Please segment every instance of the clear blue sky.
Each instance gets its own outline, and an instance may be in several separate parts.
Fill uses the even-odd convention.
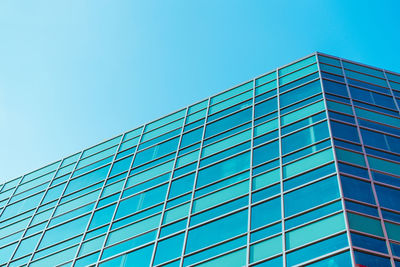
[[[230,0],[174,1],[93,0],[33,1],[4,0],[0,3],[0,182],[11,179],[166,114],[318,50],[319,51],[400,72],[400,36],[399,1],[350,1],[326,0],[304,1],[263,0],[241,1]]]

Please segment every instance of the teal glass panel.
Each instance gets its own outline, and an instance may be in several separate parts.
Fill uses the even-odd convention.
[[[247,209],[230,215],[220,219],[190,230],[188,233],[187,244],[186,249],[186,253],[189,253],[227,239],[243,233],[247,231]]]
[[[105,179],[107,175],[110,165],[101,168],[94,171],[81,176],[70,181],[64,193],[64,195],[66,195],[70,193],[81,189],[87,186],[95,183]]]
[[[290,177],[323,164],[323,163],[328,162],[333,160],[332,150],[331,149],[327,149],[317,153],[313,154],[310,156],[289,164],[284,166],[283,168],[283,172],[284,178]]]
[[[240,247],[246,244],[246,236],[242,236],[223,243],[191,255],[184,258],[183,266],[193,265],[194,263],[202,261],[212,257],[223,253]]]
[[[163,226],[160,231],[160,238],[162,238],[169,235],[177,232],[186,228],[187,223],[187,219],[185,217],[185,219]]]
[[[280,169],[276,169],[272,170],[260,175],[253,178],[252,187],[253,187],[252,190],[256,190],[272,184],[278,182],[280,179]]]
[[[99,252],[92,254],[79,259],[75,262],[74,266],[79,267],[90,266],[88,265],[96,263],[99,256],[100,252]]]
[[[113,244],[126,239],[129,237],[132,237],[152,229],[158,227],[160,221],[161,215],[162,214],[158,214],[153,216],[126,226],[118,229],[110,233],[108,237],[107,244],[108,245]]]
[[[252,109],[249,108],[242,111],[240,111],[230,116],[225,117],[219,120],[213,122],[207,125],[206,129],[205,138],[218,134],[240,124],[250,121],[252,117]]]
[[[167,184],[160,186],[150,190],[121,201],[118,207],[115,218],[117,219],[132,213],[146,208],[156,204],[164,201],[168,185]]]
[[[80,256],[85,255],[86,255],[102,248],[104,240],[106,236],[105,234],[95,238],[88,241],[83,242],[78,255]]]
[[[182,109],[182,110],[176,112],[172,114],[170,114],[162,118],[152,122],[146,125],[145,130],[144,132],[146,133],[160,127],[168,124],[184,116],[186,112],[186,109]]]
[[[208,103],[208,100],[204,100],[200,102],[190,106],[188,109],[188,114],[191,114],[196,112],[202,109],[207,107]]]
[[[231,158],[218,163],[209,167],[207,167],[199,171],[197,181],[196,187],[200,187],[210,183],[216,181],[234,174],[249,168],[250,164],[250,154],[251,153],[247,152]]]
[[[148,246],[147,246],[134,251],[123,255],[105,262],[99,264],[99,266],[104,267],[113,267],[117,266],[121,267],[136,266],[150,266],[150,263],[153,250],[153,244]]]
[[[279,141],[275,141],[259,147],[258,147],[253,150],[253,166],[256,166],[262,163],[270,160],[275,158],[279,156]]]
[[[182,136],[182,138],[180,146],[181,148],[186,147],[197,142],[201,140],[203,133],[203,127],[197,129],[187,133]]]
[[[339,200],[332,203],[316,209],[309,211],[305,213],[289,219],[285,220],[285,226],[286,230],[296,227],[300,225],[317,219],[327,215],[331,214],[340,210],[342,210],[342,206],[340,201]]]
[[[292,266],[306,262],[310,260],[340,249],[348,246],[347,234],[342,234],[319,242],[305,247],[287,254],[287,265]]]
[[[103,253],[102,255],[102,259],[104,259],[120,253],[129,250],[133,249],[142,245],[153,241],[156,237],[157,231],[155,230],[140,235],[135,237],[131,238],[128,236],[125,237],[130,239],[128,239],[118,243],[117,244],[110,247],[105,248]]]
[[[352,229],[366,233],[384,237],[383,236],[383,233],[380,221],[376,219],[371,218],[356,214],[348,212],[347,214],[347,218],[349,221],[349,227]]]
[[[237,174],[225,179],[223,179],[210,185],[203,187],[195,191],[195,198],[197,198],[221,188],[231,185],[239,181],[241,181],[248,178],[249,176],[249,171],[247,171]]]
[[[41,234],[37,234],[37,235],[32,236],[23,240],[22,240],[17,249],[14,256],[12,257],[15,259],[27,254],[31,253],[33,248],[36,246],[41,236]]]
[[[264,75],[260,77],[255,80],[256,86],[263,84],[272,80],[276,79],[277,74],[276,73],[275,71]]]
[[[285,216],[287,217],[311,208],[322,204],[340,197],[339,189],[337,179],[335,175],[331,177],[317,182],[307,186],[294,191],[288,193],[284,195],[285,209]]]
[[[89,230],[97,227],[110,222],[115,209],[116,204],[114,204],[107,207],[96,211],[93,215],[89,228]]]
[[[162,240],[158,242],[155,257],[153,264],[156,265],[160,264],[164,262],[168,261],[180,256],[182,252],[182,247],[184,239],[184,233]]]
[[[42,240],[41,240],[39,248],[42,248],[47,246],[52,245],[63,240],[82,233],[84,232],[89,219],[90,215],[86,215],[82,217],[81,217],[60,225],[54,228],[50,229],[45,232]]]
[[[249,141],[232,147],[222,151],[216,154],[214,154],[206,158],[203,158],[200,162],[200,163],[199,167],[202,168],[203,167],[219,161],[223,159],[239,153],[250,148],[251,144],[251,142]]]
[[[247,130],[236,135],[229,137],[218,142],[212,144],[203,148],[202,153],[202,157],[205,157],[230,147],[238,144],[251,138],[251,131]]]
[[[181,205],[166,211],[165,211],[163,220],[163,224],[166,224],[180,219],[183,218],[188,215],[190,206],[190,203],[186,203],[186,204]]]
[[[269,200],[260,204],[258,204],[252,207],[251,212],[251,229],[255,229],[281,219],[281,200],[279,197],[271,200]]]
[[[224,100],[241,93],[244,92],[253,88],[253,82],[251,81],[234,88],[217,95],[211,98],[210,103],[212,105],[216,103]]]
[[[345,229],[345,225],[343,216],[342,212],[338,214],[334,215],[307,225],[288,232],[286,234],[286,243],[287,249],[291,249],[302,245],[319,239],[332,234],[336,233]]]
[[[318,71],[317,63],[309,66],[292,73],[285,76],[279,78],[279,82],[280,86],[284,85],[295,80],[312,73]]]
[[[112,176],[125,171],[129,169],[133,156],[131,156],[126,158],[125,158],[121,160],[115,162],[113,165],[110,173],[109,176]]]
[[[31,266],[39,266],[37,267],[44,266],[55,266],[65,262],[74,258],[78,245],[71,247],[62,251],[60,251],[56,253],[45,257],[35,261],[29,264]]]
[[[170,199],[193,190],[193,186],[195,175],[195,173],[193,173],[172,181],[171,184],[168,198]]]
[[[209,115],[213,114],[222,110],[226,108],[231,107],[237,104],[253,97],[253,91],[251,90],[238,95],[237,95],[222,102],[220,102],[209,107]]]
[[[255,118],[258,118],[277,110],[278,106],[277,105],[277,98],[275,97],[273,98],[260,103],[255,106]]]
[[[304,129],[282,138],[282,154],[286,154],[296,150],[300,148],[322,140],[329,137],[329,131],[327,123],[325,121]]]
[[[319,261],[308,265],[308,266],[315,267],[335,266],[345,267],[349,267],[353,266],[352,261],[350,254],[350,252],[346,251],[348,252],[341,253],[330,257]]]
[[[155,177],[165,173],[171,171],[174,161],[172,160],[167,162],[166,162],[157,166],[139,173],[133,175],[128,178],[126,185],[126,187],[129,187],[151,179]]]
[[[252,245],[250,247],[250,263],[251,263],[255,262],[282,252],[282,236],[280,235],[260,242]]]
[[[307,98],[313,95],[317,94],[321,92],[321,85],[319,80],[312,82],[295,89],[280,95],[280,107],[282,108],[295,103],[299,101],[302,101]]]
[[[316,62],[316,58],[314,55],[312,56],[297,62],[289,65],[280,69],[279,70],[279,76],[282,76],[297,70],[311,64]]]
[[[387,222],[385,222],[385,226],[388,236],[389,239],[392,239],[396,241],[400,242],[400,225],[398,224]]]
[[[121,135],[114,138],[97,145],[88,149],[84,151],[81,158],[83,158],[82,159],[108,148],[116,145],[119,144],[120,141],[122,136]]]
[[[218,204],[229,200],[244,194],[248,193],[248,183],[249,181],[247,180],[224,189],[208,195],[194,201],[193,204],[193,208],[192,212],[198,212]]]
[[[222,215],[248,205],[248,198],[249,197],[245,196],[234,200],[229,201],[226,203],[222,205],[217,206],[204,212],[198,214],[192,215],[190,221],[190,225],[192,226]],[[220,201],[223,202],[223,200]]]
[[[299,120],[310,115],[321,111],[325,109],[323,101],[322,101],[312,104],[300,109],[285,115],[281,117],[281,125],[284,126]]]
[[[143,164],[150,161],[168,154],[174,151],[176,151],[179,140],[179,137],[177,137],[165,142],[147,149],[139,152],[136,154],[132,168],[133,167]]]
[[[281,222],[277,223],[276,223],[255,231],[251,233],[250,240],[251,243],[258,241],[265,238],[279,233],[282,232],[282,226]]]
[[[143,127],[138,127],[140,128],[137,128],[125,133],[123,140],[124,141],[128,140],[140,135],[142,133]]]

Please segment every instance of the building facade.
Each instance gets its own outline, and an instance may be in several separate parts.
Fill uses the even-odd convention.
[[[215,266],[400,266],[400,75],[395,73],[315,52],[309,56],[195,104],[8,182],[0,186],[0,266],[6,266]]]

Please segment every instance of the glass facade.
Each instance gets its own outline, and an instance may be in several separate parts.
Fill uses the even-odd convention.
[[[159,119],[8,182],[0,186],[0,266],[251,266],[400,266],[400,75],[319,53],[309,56]]]

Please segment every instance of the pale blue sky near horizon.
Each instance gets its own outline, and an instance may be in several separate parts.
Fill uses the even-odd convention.
[[[320,1],[259,0],[247,1],[228,0],[212,1],[143,1],[123,0],[119,1],[91,0],[52,1],[48,0],[26,1],[5,0],[0,3],[0,183],[9,180],[186,106],[316,51],[327,53],[400,73],[400,36],[399,1],[336,1],[332,0]]]

